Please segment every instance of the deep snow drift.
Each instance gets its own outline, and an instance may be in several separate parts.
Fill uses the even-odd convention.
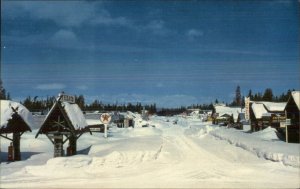
[[[299,187],[299,144],[288,144],[278,140],[274,130],[270,128],[260,132],[250,134],[238,130],[215,126],[208,123],[202,123],[197,117],[153,117],[147,122],[141,120],[140,116],[136,115],[137,128],[120,128],[112,127],[109,132],[109,136],[106,140],[101,133],[90,135],[85,133],[78,141],[78,156],[53,158],[53,146],[46,136],[42,135],[36,140],[34,136],[37,130],[23,135],[21,143],[22,161],[9,163],[1,162],[1,187],[8,188],[30,188],[35,187],[40,188],[63,187],[80,188],[127,188],[159,187],[178,188],[251,188],[294,188]],[[8,141],[1,138],[1,154],[2,160],[6,160]],[[150,127],[141,127],[147,123]]]

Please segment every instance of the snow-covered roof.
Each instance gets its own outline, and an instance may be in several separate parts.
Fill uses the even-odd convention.
[[[66,112],[71,122],[75,128],[76,129],[83,128],[87,126],[89,126],[88,125],[82,111],[81,110],[77,104],[73,104],[66,102],[62,102],[62,106]]]
[[[72,104],[68,102],[61,102],[61,105],[64,109],[68,117],[75,129],[79,129],[88,126],[88,125],[83,114],[83,113],[77,104]],[[52,107],[48,113],[42,125],[44,125],[48,119],[49,117],[55,109],[56,108],[58,104],[55,104],[59,102],[56,102]]]
[[[193,111],[189,114],[192,116],[198,116],[199,114],[199,110],[194,110],[196,111]]]
[[[133,112],[130,111],[127,111],[125,115],[125,118],[129,119],[133,119],[137,117],[136,116]]]
[[[258,103],[253,103],[252,106],[251,105],[254,114],[257,119],[261,119],[263,114],[268,113],[268,112],[265,107],[264,104]]]
[[[244,112],[244,108],[242,111],[240,107],[230,107],[222,105],[215,105],[214,107],[216,111],[216,113],[218,113],[220,117],[225,114],[232,115],[233,115],[234,120],[237,120],[238,118],[238,114]]]
[[[29,127],[34,127],[34,122],[33,117],[30,111],[25,107],[21,104],[17,102],[15,102],[8,100],[1,100],[1,106],[0,104],[1,112],[0,116],[1,118],[1,123],[0,128],[6,127],[8,123],[8,119],[9,121],[12,117],[12,116],[14,113],[12,109],[13,108],[15,109],[24,121]]]
[[[87,124],[90,125],[99,125],[103,124],[100,119],[86,119]]]
[[[285,102],[281,103],[275,102],[258,102],[264,104],[266,106],[267,110],[272,111],[284,111],[284,109],[286,105],[286,104]]]
[[[292,96],[299,110],[300,110],[300,91],[292,91]]]
[[[262,118],[263,115],[271,115],[268,113],[273,112],[283,112],[286,105],[286,103],[268,102],[262,101],[256,102],[252,101],[252,109],[256,118],[258,119]]]

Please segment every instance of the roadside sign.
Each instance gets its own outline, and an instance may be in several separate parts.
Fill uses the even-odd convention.
[[[100,119],[102,123],[107,124],[111,121],[111,115],[107,113],[103,113],[102,115],[101,113]]]
[[[75,96],[63,94],[61,94],[61,96],[60,101],[64,102],[75,103]]]
[[[91,132],[100,132],[101,130],[101,128],[100,127],[96,128],[91,128],[93,127],[89,128]]]
[[[107,138],[107,125],[111,120],[111,115],[107,113],[103,113],[100,117],[101,122],[104,123],[104,137]]]
[[[248,121],[250,118],[250,97],[245,97],[244,102],[245,100],[245,119]]]
[[[63,135],[50,135],[49,133],[48,137],[53,139],[62,140],[63,140]]]

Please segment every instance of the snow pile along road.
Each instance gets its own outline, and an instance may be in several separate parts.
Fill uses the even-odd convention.
[[[261,131],[252,133],[245,133],[242,131],[231,128],[220,127],[210,126],[206,126],[197,130],[199,132],[191,131],[195,135],[202,136],[204,133],[208,133],[220,139],[228,141],[231,144],[240,147],[257,155],[258,157],[267,159],[272,161],[281,162],[285,165],[296,167],[300,167],[299,150],[299,144],[293,144],[289,143],[289,144],[279,140],[276,134],[276,130],[272,128],[267,128]]]
[[[238,130],[215,126],[208,123],[202,123],[199,118],[167,117],[154,117],[147,121],[148,127],[123,128],[111,127],[108,138],[104,138],[102,133],[84,134],[78,140],[78,156],[53,158],[53,145],[46,136],[42,135],[37,139],[33,138],[38,130],[23,135],[21,144],[22,154],[22,161],[9,163],[1,162],[0,183],[0,188],[145,188],[261,188],[298,188],[300,183],[298,178],[299,172],[296,162],[292,157],[299,160],[297,145],[285,143],[277,140],[273,129],[268,129],[254,134],[248,134]],[[285,164],[266,160],[265,155],[269,152],[275,160],[274,154],[283,153],[281,162]],[[1,156],[7,157],[7,147],[10,141],[4,139],[1,143]],[[257,147],[263,152],[262,158],[257,158]]]

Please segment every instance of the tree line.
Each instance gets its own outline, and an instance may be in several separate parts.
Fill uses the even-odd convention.
[[[171,108],[163,108],[158,110],[155,103],[143,105],[138,102],[136,104],[130,103],[124,104],[112,103],[114,104],[106,103],[101,102],[103,101],[95,100],[91,104],[87,104],[83,95],[78,95],[80,96],[75,96],[75,103],[84,111],[98,111],[102,112],[111,111],[128,111],[137,112],[141,113],[144,108],[151,114],[164,115],[173,115],[185,112],[189,109],[214,110],[213,109],[214,104],[218,104],[220,100],[216,99],[215,101],[208,104],[193,104],[189,106],[185,107]],[[42,99],[37,96],[33,97],[29,96],[24,99],[24,100],[19,102],[22,104],[32,112],[46,112],[52,107],[55,102],[56,98],[55,96],[47,96],[46,99]],[[290,96],[292,91],[295,91],[295,89],[291,90],[290,89],[283,93],[275,96],[271,88],[266,88],[264,93],[259,92],[255,93],[250,89],[247,95],[252,101],[259,101],[282,102],[287,102]],[[244,96],[241,95],[240,86],[237,86],[235,92],[235,96],[232,102],[225,104],[228,106],[244,106]],[[0,99],[4,99],[9,100],[11,99],[10,93],[6,92],[3,86],[2,80],[0,78]]]
[[[141,113],[144,108],[151,114],[155,114],[156,112],[156,104],[143,105],[140,103],[132,104],[134,103],[121,104],[113,103],[115,104],[106,103],[102,103],[104,102],[98,100],[94,100],[91,104],[87,104],[83,95],[76,96],[75,94],[75,103],[79,106],[81,110],[85,112],[88,111],[97,111],[101,112],[112,111],[128,111],[137,112]],[[52,107],[56,100],[55,96],[48,97],[45,99],[41,99],[37,96],[33,97],[29,96],[24,99],[26,100],[19,102],[22,104],[28,109],[32,112],[40,112],[47,111]]]
[[[6,92],[5,87],[4,89],[2,81],[0,78],[0,99],[3,100],[11,100],[10,93],[8,92]]]
[[[290,96],[292,91],[295,91],[295,89],[290,90],[290,89],[285,93],[283,92],[282,94],[278,95],[274,95],[272,89],[270,88],[266,88],[268,89],[265,89],[264,93],[260,93],[260,92],[253,94],[251,89],[248,93],[248,98],[249,96],[251,100],[256,101],[263,101],[280,102],[287,102]]]

